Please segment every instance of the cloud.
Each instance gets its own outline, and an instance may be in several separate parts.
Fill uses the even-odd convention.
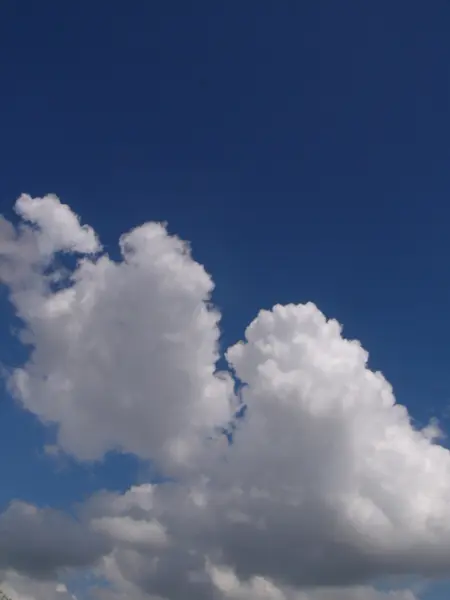
[[[39,249],[39,256],[47,256],[58,250],[71,251],[90,254],[98,252],[101,248],[94,231],[90,226],[81,226],[78,218],[67,205],[61,204],[58,198],[53,195],[48,195],[43,198],[33,198],[24,194],[17,200],[15,208],[17,213],[24,221],[32,224],[40,230],[36,237]]]
[[[391,387],[380,373],[372,373],[367,366],[367,355],[358,342],[345,340],[336,321],[326,319],[312,303],[302,306],[277,306],[271,311],[262,311],[246,331],[246,343],[239,343],[228,351],[228,358],[240,379],[247,383],[242,395],[249,408],[248,415],[236,437],[224,467],[215,473],[210,488],[210,503],[216,506],[215,515],[222,523],[220,536],[223,552],[244,576],[264,574],[297,584],[346,583],[391,572],[398,573],[446,571],[449,567],[450,523],[450,452],[429,440],[429,432],[414,430],[405,407],[396,404]],[[227,513],[242,515],[238,523],[223,515]]]
[[[212,578],[216,586],[222,593],[224,597],[230,600],[354,600],[416,600],[415,594],[410,590],[393,590],[389,592],[384,592],[369,586],[356,586],[349,588],[319,588],[301,592],[291,589],[278,587],[268,580],[261,577],[255,577],[246,583],[241,582],[231,570],[214,567],[210,570]]]
[[[11,373],[8,385],[27,410],[58,427],[58,448],[82,460],[100,459],[109,449],[119,449],[155,461],[175,478],[164,484],[135,486],[123,495],[100,493],[80,507],[77,527],[51,512],[39,519],[20,504],[1,518],[11,524],[9,536],[25,544],[14,510],[24,513],[44,548],[48,547],[45,569],[37,552],[24,559],[18,550],[7,566],[31,574],[36,560],[39,572],[57,572],[65,566],[89,565],[113,586],[95,589],[96,597],[114,600],[122,598],[302,600],[413,600],[412,591],[379,592],[368,583],[386,575],[416,574],[433,577],[450,571],[450,452],[436,443],[440,432],[435,422],[421,431],[414,428],[405,407],[397,405],[389,382],[367,367],[367,354],[358,342],[344,339],[339,323],[327,319],[314,304],[287,305],[260,312],[247,329],[243,340],[225,354],[236,380],[244,384],[239,394],[248,411],[236,424],[231,447],[214,431],[227,424],[237,404],[233,376],[216,372],[220,314],[211,307],[212,279],[191,256],[188,246],[157,223],[146,223],[120,238],[121,262],[115,262],[102,251],[97,236],[54,197],[33,200],[25,196],[18,201],[17,212],[28,221],[17,230],[4,220],[0,224],[0,277],[9,286],[12,302],[24,324],[22,339],[32,346],[29,361]],[[65,529],[74,540],[74,551],[59,555]],[[67,274],[61,254],[76,251],[76,266]],[[58,534],[49,531],[52,519],[61,520]]]
[[[218,353],[219,315],[209,304],[213,283],[203,268],[191,258],[188,246],[166,232],[161,224],[148,223],[121,237],[120,246],[123,260],[117,264],[104,254],[92,256],[82,253],[98,251],[100,247],[92,230],[81,226],[77,218],[52,196],[34,200],[22,195],[16,206],[17,212],[32,222],[15,233],[8,223],[3,222],[4,235],[0,247],[0,275],[10,287],[12,301],[26,326],[22,337],[34,347],[29,362],[10,376],[10,387],[24,406],[44,421],[58,424],[58,446],[82,460],[99,459],[110,449],[119,449],[166,463],[184,464],[202,438],[209,436],[214,426],[229,419],[232,384],[229,376],[214,374]],[[56,292],[52,286],[60,273],[54,262],[55,254],[72,249],[79,253],[77,265],[66,282]]]
[[[11,600],[77,600],[75,596],[69,593],[65,584],[54,581],[42,581],[30,578],[19,574],[11,570],[0,571],[0,577],[2,582],[1,591]]]
[[[0,569],[9,569],[37,579],[47,579],[55,577],[59,569],[75,568],[94,565],[103,555],[109,551],[107,540],[89,528],[85,527],[68,515],[52,509],[40,509],[30,504],[18,501],[14,501],[0,516]]]

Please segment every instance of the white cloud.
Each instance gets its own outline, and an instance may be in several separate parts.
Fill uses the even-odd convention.
[[[81,253],[99,250],[96,236],[90,228],[82,228],[74,215],[54,197],[33,200],[22,196],[15,209],[40,229],[23,227],[17,236],[4,221],[0,254],[3,258],[0,273],[11,288],[11,298],[26,327],[24,337],[34,347],[30,361],[12,374],[10,385],[18,399],[45,422],[55,422],[59,428],[58,442],[62,449],[81,459],[99,459],[110,449],[118,448],[148,458],[167,460],[177,464],[185,462],[201,438],[209,435],[213,427],[226,421],[230,413],[229,400],[232,391],[230,378],[214,376],[217,351],[219,314],[208,306],[213,283],[204,269],[191,258],[188,247],[175,237],[169,236],[162,225],[150,222],[123,236],[120,241],[123,262],[116,263],[106,256],[80,258],[68,286],[52,292],[51,284],[58,272],[56,265],[51,272],[52,252],[74,249]]]
[[[221,544],[227,558],[234,562],[245,576],[264,574],[298,583],[343,582],[386,572],[424,572],[450,569],[450,454],[447,449],[430,442],[429,433],[413,430],[406,408],[396,404],[391,388],[380,373],[372,373],[367,367],[367,354],[358,343],[343,339],[338,324],[325,318],[313,304],[303,306],[277,306],[271,311],[263,311],[246,331],[247,342],[230,348],[228,356],[239,378],[247,383],[242,394],[249,407],[247,417],[236,437],[224,466],[216,472],[210,485],[211,503],[221,507],[214,512],[222,522]],[[224,515],[231,510],[247,517],[247,522],[235,525]]]
[[[281,306],[260,313],[246,331],[246,340],[229,349],[227,357],[238,378],[245,384],[241,394],[249,409],[236,430],[230,449],[206,437],[229,419],[233,380],[216,372],[219,314],[209,306],[213,283],[202,267],[193,260],[185,244],[154,222],[145,224],[121,238],[122,262],[114,262],[107,255],[90,256],[100,248],[96,235],[53,197],[40,200],[20,199],[17,211],[38,228],[24,226],[18,233],[5,221],[0,222],[0,277],[10,286],[11,298],[25,326],[25,337],[33,346],[29,362],[12,374],[10,384],[20,402],[43,421],[58,424],[58,447],[80,459],[97,459],[114,447],[151,459],[183,476],[174,484],[136,486],[123,495],[99,494],[80,508],[80,531],[105,545],[94,572],[114,583],[114,589],[96,589],[96,595],[108,599],[134,598],[268,600],[413,600],[413,593],[406,590],[383,594],[365,583],[388,574],[442,574],[450,571],[450,451],[435,443],[440,434],[434,422],[422,431],[414,430],[406,409],[396,404],[392,389],[382,375],[368,370],[367,355],[358,342],[345,340],[337,322],[326,319],[314,304]],[[82,254],[68,284],[56,292],[51,283],[59,276],[50,254],[73,249]],[[31,561],[19,565],[24,572],[32,567]],[[87,562],[95,563],[97,551]]]
[[[60,203],[59,199],[53,195],[48,195],[43,198],[32,198],[24,193],[16,202],[16,211],[23,220],[32,224],[37,228],[36,238],[41,256],[47,256],[59,250],[80,252],[89,254],[98,252],[101,248],[95,233],[91,227],[85,225],[81,226],[78,218],[71,210],[69,206]]]

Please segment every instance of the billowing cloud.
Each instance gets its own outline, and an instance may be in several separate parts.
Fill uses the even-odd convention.
[[[367,367],[367,354],[358,342],[346,340],[338,323],[325,317],[314,304],[279,306],[260,312],[247,329],[244,340],[228,350],[226,356],[248,411],[237,424],[231,447],[213,435],[217,427],[226,426],[237,403],[232,375],[216,372],[220,315],[211,306],[212,280],[183,243],[159,224],[147,223],[120,238],[121,262],[115,262],[102,251],[97,235],[54,197],[35,200],[23,195],[16,210],[28,222],[17,229],[4,220],[0,224],[0,277],[9,286],[12,302],[24,324],[23,340],[32,346],[28,362],[11,373],[9,385],[19,402],[43,421],[57,424],[59,448],[81,460],[99,459],[113,447],[155,461],[176,478],[167,484],[135,486],[123,495],[100,493],[79,508],[79,549],[86,558],[62,557],[53,567],[93,564],[94,573],[112,584],[95,590],[96,597],[114,600],[123,598],[303,600],[414,600],[410,590],[381,593],[367,583],[385,575],[414,574],[432,576],[450,572],[450,452],[437,443],[439,432],[434,423],[421,431],[413,428],[406,408],[397,404],[389,382]],[[81,541],[91,536],[106,546],[89,556]],[[16,560],[11,566],[32,573],[32,561]],[[67,252],[75,252],[76,266],[70,269]]]
[[[313,304],[302,306],[277,306],[271,311],[262,311],[246,331],[246,343],[239,343],[228,351],[228,357],[238,376],[247,384],[243,391],[243,398],[249,407],[247,416],[228,455],[226,464],[214,474],[210,502],[221,507],[216,513],[222,522],[221,544],[228,559],[245,576],[265,574],[294,583],[346,583],[389,572],[446,571],[449,567],[448,549],[450,545],[450,452],[430,440],[429,431],[421,432],[413,429],[406,409],[396,403],[390,386],[380,373],[372,373],[367,366],[367,354],[357,342],[345,340],[337,322],[326,319]]]
[[[4,221],[0,230],[0,275],[11,288],[11,298],[26,328],[22,336],[33,348],[29,362],[12,374],[9,385],[23,405],[46,422],[57,423],[59,432],[58,441],[61,448],[80,459],[99,459],[110,449],[121,449],[143,457],[176,463],[186,462],[200,440],[209,436],[214,427],[229,419],[232,385],[229,377],[214,375],[219,333],[219,315],[209,304],[213,283],[205,270],[191,258],[188,246],[175,237],[169,236],[162,224],[148,223],[123,236],[119,242],[123,260],[117,264],[104,254],[85,254],[99,251],[100,246],[92,229],[81,226],[72,212],[53,197],[34,200],[23,195],[16,204],[16,211],[32,223],[16,232]],[[68,250],[78,251],[78,263],[70,275],[56,266],[55,259]]]
[[[14,501],[0,516],[0,569],[9,569],[39,579],[48,579],[56,576],[59,569],[75,568],[94,565],[110,548],[107,539],[68,515],[52,509],[40,509],[24,502]]]
[[[323,585],[327,579],[312,585],[297,584],[268,576],[255,575],[248,577],[240,577],[235,566],[226,557],[221,546],[222,539],[218,538],[213,541],[209,536],[218,515],[213,516],[200,490],[172,484],[135,486],[123,495],[104,493],[95,496],[82,507],[83,519],[90,520],[95,529],[101,517],[105,526],[111,524],[109,531],[113,549],[96,568],[96,574],[112,583],[112,590],[100,590],[100,595],[106,599],[147,596],[175,600],[184,598],[254,600],[390,600],[415,600],[417,596],[410,590],[400,590],[387,594],[367,585]],[[154,534],[156,524],[159,531],[164,526],[164,540]],[[138,539],[133,536],[134,531],[142,531]],[[221,532],[221,537],[226,539],[225,532]]]
[[[12,570],[0,571],[1,591],[4,595],[11,600],[77,600],[77,598],[68,591],[67,586],[63,583],[55,581],[43,581],[34,579],[20,574]]]
[[[306,591],[299,591],[292,589],[278,587],[268,580],[261,577],[255,577],[246,583],[241,582],[231,570],[214,567],[210,572],[215,585],[225,597],[231,600],[356,600],[416,600],[415,594],[410,590],[393,590],[387,593],[368,586],[357,586],[337,588],[327,588],[321,587]]]

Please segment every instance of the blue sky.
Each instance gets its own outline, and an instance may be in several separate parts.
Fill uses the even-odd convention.
[[[222,347],[236,343],[259,310],[280,303],[314,301],[325,314],[342,322],[345,336],[359,339],[370,354],[370,366],[381,370],[394,387],[397,398],[423,426],[433,415],[447,428],[450,400],[449,240],[450,130],[449,96],[450,6],[445,0],[359,2],[351,0],[212,2],[204,0],[155,2],[40,2],[3,0],[0,10],[1,85],[0,212],[14,221],[13,204],[22,191],[33,196],[55,193],[97,231],[107,251],[117,257],[119,235],[146,221],[168,221],[168,230],[191,242],[194,258],[212,274],[216,285],[212,299],[222,312]],[[122,492],[148,477],[148,467],[133,456],[109,455],[102,464],[86,465],[67,457],[61,464],[44,455],[43,446],[54,441],[54,432],[15,404],[4,389],[0,401],[0,505],[3,509],[13,497],[63,510],[103,488]],[[5,366],[20,363],[24,351],[10,333],[15,315],[4,294],[0,300],[0,359]],[[441,598],[437,589],[428,600]]]

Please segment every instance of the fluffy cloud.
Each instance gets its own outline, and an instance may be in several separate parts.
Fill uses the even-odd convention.
[[[255,577],[245,583],[241,582],[230,569],[224,569],[212,568],[211,572],[212,578],[217,588],[222,592],[224,597],[233,600],[361,600],[416,600],[415,594],[409,590],[394,590],[386,593],[369,586],[354,586],[350,588],[317,588],[313,590],[299,592],[292,589],[283,589],[275,585],[268,580],[261,577]]]
[[[214,546],[207,534],[213,525],[213,521],[199,489],[187,489],[174,483],[161,486],[142,485],[134,487],[124,494],[102,493],[92,498],[82,509],[83,519],[91,522],[96,530],[100,519],[103,525],[102,529],[109,534],[113,549],[95,569],[98,576],[111,582],[115,590],[99,590],[100,596],[108,600],[130,597],[138,599],[146,596],[176,600],[186,598],[226,600],[415,600],[416,596],[409,590],[394,591],[387,594],[369,586],[360,585],[352,586],[296,586],[265,576],[257,575],[241,579],[229,562],[224,566],[225,555],[219,548],[221,541],[216,538]],[[164,529],[164,539],[153,534]],[[142,532],[138,538],[133,534],[137,531]]]
[[[246,331],[246,343],[238,344],[229,350],[228,357],[239,378],[247,383],[242,395],[249,408],[247,417],[236,437],[224,467],[214,475],[212,503],[218,505],[222,525],[221,544],[227,558],[245,576],[264,574],[298,584],[343,583],[390,572],[432,572],[449,569],[448,549],[450,545],[450,452],[429,440],[429,433],[414,430],[405,407],[396,404],[391,388],[381,374],[371,372],[367,367],[367,354],[357,342],[343,339],[339,323],[325,318],[313,304],[302,306],[277,306],[271,311],[262,311]]]
[[[10,570],[0,571],[0,578],[2,582],[1,591],[5,595],[11,600],[77,600],[76,597],[69,593],[67,586],[63,583],[59,583],[56,581],[43,581],[37,580],[21,575],[14,571]]]
[[[50,509],[39,509],[32,505],[23,502],[15,501],[0,516],[0,569],[10,569],[23,574],[30,575],[37,579],[48,579],[56,576],[59,569],[91,566],[110,549],[106,538],[83,526],[73,518],[63,513]]]
[[[0,222],[0,277],[10,288],[11,300],[24,324],[22,339],[32,347],[29,362],[12,372],[8,383],[19,402],[43,421],[58,425],[58,448],[82,460],[99,459],[113,447],[157,462],[177,479],[165,484],[134,487],[123,495],[99,494],[80,507],[78,534],[67,521],[59,525],[60,538],[47,543],[50,550],[62,545],[63,530],[75,539],[73,553],[44,552],[49,571],[92,564],[95,574],[110,581],[112,588],[99,587],[93,593],[104,600],[122,598],[304,600],[413,600],[411,591],[379,592],[365,582],[391,574],[437,575],[450,571],[450,452],[436,443],[438,431],[434,423],[422,431],[413,428],[406,409],[397,404],[388,381],[367,367],[367,355],[358,342],[344,339],[339,323],[327,319],[314,304],[281,306],[260,313],[246,330],[245,340],[229,349],[226,358],[241,387],[240,396],[247,406],[246,417],[238,422],[229,448],[223,436],[214,436],[215,428],[226,425],[237,403],[232,376],[216,372],[219,313],[210,306],[212,279],[192,257],[187,246],[159,224],[147,223],[120,238],[121,262],[115,262],[102,251],[97,235],[54,197],[33,199],[23,195],[15,208],[27,222],[17,230],[6,221]],[[6,566],[31,573],[40,558],[30,553],[25,559],[18,549]],[[18,509],[33,523],[32,508],[14,504],[2,518],[8,524]],[[18,522],[8,530],[21,549],[25,543]],[[46,547],[46,518],[32,529]],[[76,266],[70,270],[67,252],[75,252]]]
[[[117,264],[104,254],[98,254],[100,247],[92,230],[81,226],[72,212],[53,197],[34,199],[22,195],[16,206],[17,212],[31,222],[30,226],[23,225],[17,234],[5,220],[0,229],[0,275],[11,288],[11,298],[26,328],[22,338],[34,347],[29,362],[12,374],[9,385],[23,405],[46,422],[56,423],[59,428],[58,442],[61,448],[81,459],[99,459],[110,449],[121,449],[145,457],[178,464],[186,462],[200,440],[209,436],[214,427],[229,419],[232,386],[229,376],[214,374],[217,351],[219,313],[210,308],[209,301],[213,285],[205,270],[191,258],[188,247],[177,238],[169,236],[162,225],[150,222],[123,236],[119,242],[123,260]],[[68,250],[77,251],[78,263],[70,275],[58,268],[55,259]]]

